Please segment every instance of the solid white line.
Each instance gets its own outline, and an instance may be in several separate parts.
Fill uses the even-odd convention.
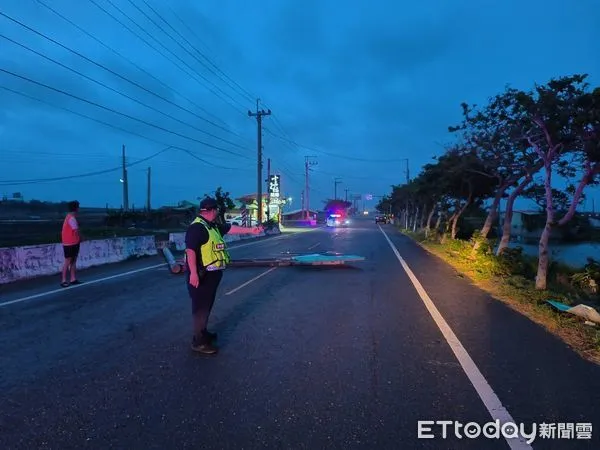
[[[66,292],[75,289],[122,277],[168,265],[165,263],[155,265],[146,267],[125,272],[101,278],[85,282],[81,284],[67,287],[68,288],[60,288],[48,291],[13,300],[6,302],[0,303],[0,307],[30,300],[61,292]]]
[[[60,288],[51,290],[5,302],[0,303],[0,307],[6,306],[31,300],[62,292],[64,292],[107,281],[157,268],[166,266],[168,263],[162,263],[137,269],[85,282],[81,284],[68,287],[69,288]],[[284,234],[270,238],[236,245],[229,247],[229,251],[232,251],[236,249],[253,245],[280,240],[284,238],[298,235],[301,234],[292,232],[289,234]]]
[[[516,423],[508,411],[503,405],[466,350],[436,307],[419,281],[401,255],[396,247],[382,228],[378,225],[380,230],[386,239],[430,314],[454,353],[465,373],[490,414],[494,420],[499,420],[501,425],[507,422]],[[511,449],[531,449],[533,448],[521,437],[519,438],[506,438],[507,443]]]
[[[238,291],[244,287],[259,279],[264,276],[278,268],[279,267],[273,267],[261,273],[257,276],[251,279],[237,287],[225,293],[225,295],[230,295]]]
[[[317,242],[317,243],[309,247],[308,246],[308,250],[310,250],[320,245],[320,242]]]

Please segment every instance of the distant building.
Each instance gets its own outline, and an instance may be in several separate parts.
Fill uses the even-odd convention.
[[[286,220],[287,221],[306,220],[306,212],[300,208],[299,210],[289,211],[282,214],[284,224]],[[316,220],[318,213],[316,210],[309,210],[309,215],[312,220]]]

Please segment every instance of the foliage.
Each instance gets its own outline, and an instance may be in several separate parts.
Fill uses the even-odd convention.
[[[325,201],[324,200],[325,205],[323,210],[325,211],[340,210],[345,210],[351,207],[352,203],[350,202],[338,199],[329,199]]]
[[[417,177],[407,183],[392,186],[391,194],[383,198],[378,205],[380,212],[392,210],[406,228],[415,229],[423,222],[423,211],[428,212],[428,225],[440,225],[432,237],[441,232],[443,239],[451,238],[447,245],[459,245],[452,241],[460,236],[471,240],[461,244],[463,250],[470,248],[470,258],[493,254],[490,237],[496,219],[498,206],[502,198],[508,198],[507,207],[511,213],[515,198],[523,195],[536,201],[543,209],[546,217],[542,220],[537,273],[531,274],[531,260],[522,266],[511,249],[501,260],[486,261],[480,269],[504,276],[521,269],[524,276],[534,278],[538,289],[543,290],[554,269],[549,263],[547,244],[551,230],[557,226],[564,235],[573,235],[572,227],[565,226],[575,218],[575,211],[584,198],[586,186],[598,183],[600,171],[600,88],[590,90],[586,82],[587,76],[577,74],[549,80],[546,84],[536,84],[531,90],[521,90],[509,87],[482,106],[462,104],[463,117],[461,123],[448,129],[457,140],[431,163],[424,165]],[[491,203],[486,213],[486,218],[475,234],[469,230],[477,220],[465,220],[464,215],[490,199]],[[569,179],[568,188],[559,191],[553,177],[555,173]],[[500,248],[504,251],[510,239],[511,226],[504,227]],[[536,175],[541,171],[541,179],[533,185]],[[455,248],[453,252],[462,252]]]
[[[598,293],[598,286],[600,286],[600,263],[592,258],[588,258],[588,263],[584,267],[582,271],[572,274],[570,278],[571,282],[576,286],[584,290],[594,293]]]
[[[216,200],[218,207],[219,212],[216,221],[218,223],[225,223],[225,216],[226,212],[230,210],[235,208],[235,204],[231,198],[229,192],[223,192],[222,187],[219,186],[216,190],[213,198]],[[204,198],[211,197],[207,194],[205,194]]]

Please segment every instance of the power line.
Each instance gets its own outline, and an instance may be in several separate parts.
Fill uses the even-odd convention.
[[[52,104],[44,100],[39,99],[24,93],[8,88],[4,86],[0,86],[0,89],[2,89],[12,93],[50,106],[55,108],[60,109],[106,126],[149,141],[163,145],[169,145],[163,142],[126,129],[89,116],[85,114]],[[242,170],[240,169],[221,166],[202,159],[198,157],[197,158],[206,164],[215,167],[230,170]],[[192,153],[189,149],[177,146],[171,146],[171,148],[181,150]]]
[[[384,160],[382,159],[373,159],[359,158],[328,152],[314,148],[299,144],[293,140],[284,137],[276,134],[270,130],[266,129],[271,135],[283,141],[292,143],[298,147],[326,155],[343,159],[365,162],[377,162],[381,163],[400,162],[405,160],[407,158],[391,159]]]
[[[36,184],[44,182],[60,181],[101,175],[122,170],[122,165],[114,168],[80,174],[67,176],[48,178],[43,178],[23,180],[6,180],[0,181],[0,185],[13,185]],[[172,147],[167,147],[151,155],[133,163],[128,164],[128,166],[133,166],[145,162],[169,150]]]
[[[190,69],[192,73],[199,76],[204,79],[207,79],[199,74],[191,67],[151,34],[144,27],[140,26],[137,22],[124,12],[110,0],[106,0],[110,5],[118,11],[153,40],[170,53]],[[160,54],[166,59],[172,63],[189,76],[195,79],[199,84],[208,89],[208,91],[212,93],[230,106],[239,113],[244,114],[230,103],[224,99],[214,91],[201,82],[188,72],[183,69],[171,59],[166,56],[160,51],[143,39],[136,33],[132,31],[129,27],[126,27],[129,31]],[[94,0],[88,0],[91,2],[97,7],[124,26],[126,26],[107,11]]]
[[[225,77],[233,83],[243,91],[247,95],[249,100],[254,100],[257,96],[249,92],[241,86],[230,77],[207,57],[203,53],[196,49],[196,51],[204,57],[207,61],[210,64]],[[171,7],[167,1],[166,5],[171,12],[188,31],[193,37],[200,42],[203,42],[201,38],[191,29],[189,27],[179,16]],[[182,37],[185,41],[189,43],[183,36]]]
[[[21,79],[28,81],[32,83],[63,94],[76,99],[100,108],[139,122],[157,129],[201,144],[214,149],[218,150],[247,159],[252,159],[247,156],[219,147],[179,133],[160,126],[115,110],[67,92],[44,84],[36,81],[24,76],[9,71],[0,67],[0,71]]]
[[[172,35],[166,32],[165,29],[158,24],[136,4],[132,0],[128,0],[131,5],[132,5],[139,11],[160,30],[178,45],[185,51],[193,58],[206,68],[210,70],[209,68],[178,41],[173,38]],[[203,77],[199,73],[198,75],[200,76],[229,98],[240,106],[244,107],[245,106],[238,102],[232,97],[207,78]],[[151,10],[160,18],[164,21],[160,15],[154,10],[150,7]],[[149,5],[145,2],[146,6]]]
[[[198,118],[226,131],[231,133],[231,131],[212,122],[188,109],[181,106],[167,99],[137,83],[125,77],[100,63],[91,59],[77,51],[36,30],[33,28],[11,17],[0,11],[0,15],[17,24],[35,34],[76,55],[92,64],[105,70],[123,80],[164,101],[193,115]]]
[[[194,102],[174,88],[168,85],[154,75],[131,60],[93,35],[89,32],[41,0],[35,0],[40,4],[93,40],[97,42],[105,48],[129,63],[156,81],[164,87],[173,92],[210,116],[226,124],[222,119],[212,113],[208,110]],[[249,139],[230,129],[222,126],[216,123],[196,114],[196,113],[150,91],[150,93],[182,110],[187,112],[221,130],[239,137],[244,140],[249,141]],[[137,83],[129,81],[131,83],[137,86]],[[142,86],[138,86],[142,89],[146,90]]]
[[[84,78],[124,97],[163,115],[182,124],[187,126],[207,135],[236,147],[243,149],[246,149],[240,145],[220,137],[179,119],[152,106],[146,104],[128,95],[101,82],[78,71],[35,50],[4,35],[0,33],[0,37],[13,43],[37,55],[62,67]]]

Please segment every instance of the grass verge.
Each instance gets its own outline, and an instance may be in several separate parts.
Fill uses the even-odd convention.
[[[591,326],[584,324],[584,320],[571,314],[558,312],[545,302],[550,299],[573,305],[581,303],[596,307],[598,298],[569,285],[565,281],[574,271],[566,266],[555,266],[551,274],[552,279],[546,291],[536,290],[531,273],[536,263],[533,258],[525,258],[520,256],[509,261],[495,256],[484,250],[473,256],[471,251],[474,246],[471,242],[447,239],[443,244],[439,240],[427,239],[424,234],[401,230],[406,235],[410,237],[427,251],[443,260],[475,285],[516,311],[524,315],[562,340],[585,359],[600,365],[600,326]]]

